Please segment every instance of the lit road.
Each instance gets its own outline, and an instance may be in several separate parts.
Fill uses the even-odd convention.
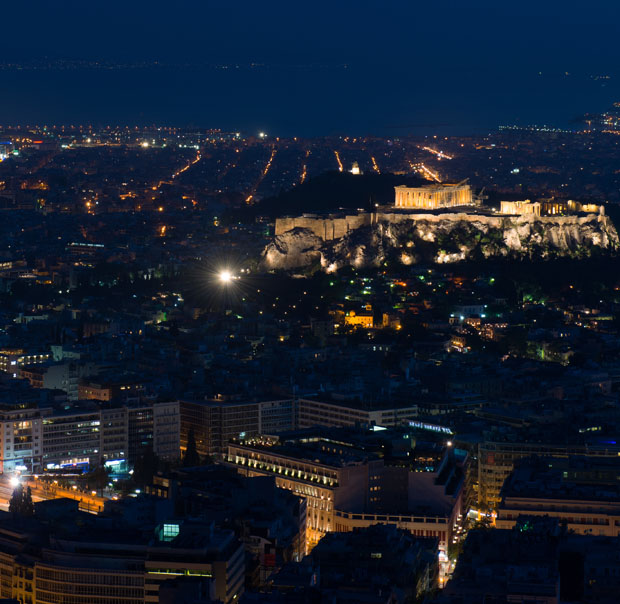
[[[340,158],[339,152],[336,150],[334,150],[334,154],[337,162],[339,171],[342,172],[343,172],[343,165]]]
[[[268,173],[272,165],[277,152],[277,148],[273,146],[271,154],[268,160],[266,165],[257,181],[249,194],[246,199],[246,203],[250,203],[255,195],[256,191]]]
[[[79,501],[79,510],[95,513],[102,511],[106,498],[101,497],[80,491],[76,489],[65,489],[53,484],[37,480],[32,477],[23,477],[22,482],[25,488],[31,487],[33,502],[62,498],[74,499]],[[0,509],[8,510],[9,504],[14,488],[9,482],[9,478],[5,476],[0,476]]]
[[[423,164],[419,164],[424,173],[425,174],[433,180],[437,182],[441,182],[441,181],[438,175]]]
[[[187,164],[172,175],[172,179],[176,178],[181,174],[187,171],[188,170],[202,159],[200,152],[201,151],[198,151],[197,156]]]
[[[378,165],[374,156],[371,156],[371,158],[373,169],[376,173],[380,174],[380,170]]]
[[[300,178],[300,183],[298,184],[303,184],[307,177],[307,163],[303,163],[302,170]],[[306,150],[306,151],[305,155],[306,161],[310,154],[310,149]]]
[[[429,180],[433,180],[436,182],[441,182],[438,175],[431,170],[422,163],[416,164],[409,160],[407,161],[412,171],[416,172],[422,175]]]
[[[419,148],[430,153],[434,155],[439,159],[446,159],[450,160],[454,158],[453,157],[444,153],[442,151],[431,148],[431,147],[424,146]]]
[[[179,169],[171,175],[171,180],[175,179],[183,173],[190,169],[192,166],[199,162],[202,158],[200,151],[198,151],[196,157],[190,161],[184,166]],[[170,184],[170,180],[160,180],[157,185],[153,186],[151,190],[156,191],[164,185],[162,184]]]

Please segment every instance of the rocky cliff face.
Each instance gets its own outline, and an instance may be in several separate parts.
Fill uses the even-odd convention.
[[[263,266],[267,269],[293,269],[307,267],[320,268],[329,272],[347,265],[361,266],[378,266],[387,261],[411,264],[422,262],[449,263],[458,261],[500,257],[520,259],[569,257],[584,258],[601,253],[616,253],[620,248],[620,241],[616,230],[609,217],[596,215],[534,218],[527,216],[490,216],[467,214],[413,214],[379,213],[360,228],[351,229],[339,238],[328,240],[317,235],[316,228],[295,227],[275,237],[263,252]]]

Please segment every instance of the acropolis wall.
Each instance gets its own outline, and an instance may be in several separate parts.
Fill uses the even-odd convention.
[[[494,229],[502,229],[509,217],[505,215],[497,214],[487,215],[462,212],[454,212],[438,214],[431,213],[378,211],[361,213],[353,215],[345,215],[317,216],[309,215],[294,217],[277,218],[275,225],[275,235],[279,236],[295,228],[303,228],[309,230],[320,239],[324,241],[330,241],[341,238],[350,232],[365,226],[371,226],[379,223],[386,224],[397,224],[409,221],[420,221],[428,224],[455,223],[469,222],[486,225]],[[532,213],[520,214],[520,221],[537,221],[545,223],[560,225],[576,225],[589,222],[592,217],[584,216],[540,216]],[[602,214],[598,216],[599,221],[608,219]]]
[[[294,217],[277,218],[275,225],[275,234],[280,235],[294,228],[303,228],[308,229],[321,239],[327,241],[341,238],[349,232],[374,223],[376,217],[376,213],[360,213],[349,215],[334,215],[322,216],[305,215]]]

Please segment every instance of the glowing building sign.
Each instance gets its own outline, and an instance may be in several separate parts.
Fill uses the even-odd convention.
[[[409,427],[440,433],[453,435],[453,431],[449,428],[442,426],[418,421],[410,420],[408,423]]]

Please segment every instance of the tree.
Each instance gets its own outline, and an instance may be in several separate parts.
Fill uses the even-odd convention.
[[[194,467],[200,465],[200,457],[197,451],[196,444],[194,429],[190,428],[188,435],[188,439],[186,451],[183,460],[183,467]]]
[[[99,490],[103,489],[108,486],[109,480],[109,475],[107,469],[103,466],[97,466],[87,477],[87,483],[89,489],[94,489]]]
[[[34,503],[33,503],[31,487],[28,486],[23,499],[23,514],[29,516],[34,516]]]
[[[9,505],[9,512],[23,516],[34,516],[34,504],[32,498],[31,488],[29,486],[25,491],[22,484],[18,484],[14,490]]]
[[[139,486],[143,486],[152,484],[154,474],[161,469],[161,459],[155,454],[151,445],[150,445],[145,448],[143,453],[136,461],[134,466],[133,479],[134,483]]]

